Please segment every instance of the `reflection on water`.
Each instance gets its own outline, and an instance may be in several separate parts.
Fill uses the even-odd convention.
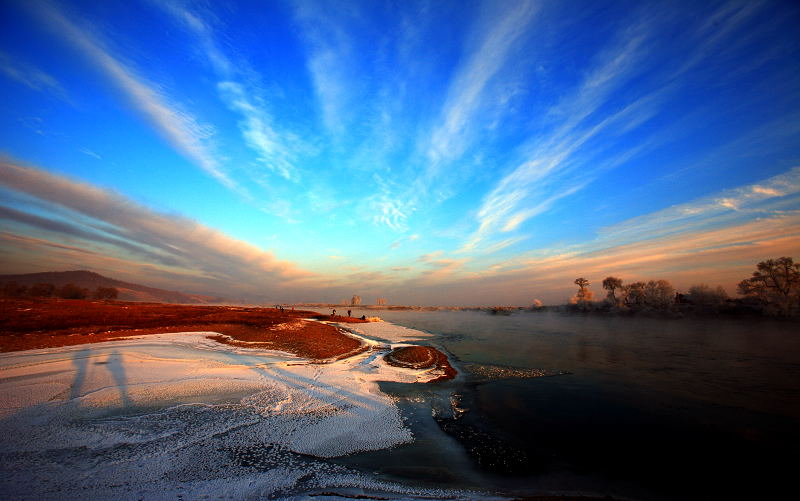
[[[736,497],[782,491],[793,474],[783,457],[800,447],[800,337],[794,333],[795,324],[772,320],[715,318],[698,320],[565,315],[553,312],[491,316],[481,312],[449,312],[381,311],[381,318],[436,334],[430,341],[448,350],[471,375],[462,383],[463,407],[470,409],[461,420],[440,422],[442,429],[462,443],[476,465],[495,461],[482,469],[497,486],[525,493],[526,489],[591,492],[648,499]],[[494,454],[502,456],[503,447],[513,449],[512,468],[498,476]],[[518,377],[561,373],[570,373],[553,377]],[[524,468],[513,458],[525,457]],[[502,377],[504,369],[516,377]]]

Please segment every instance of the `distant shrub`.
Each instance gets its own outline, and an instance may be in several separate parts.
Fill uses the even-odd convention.
[[[98,287],[95,291],[93,297],[100,300],[110,300],[117,299],[119,294],[117,289],[112,287]]]
[[[24,297],[27,293],[28,289],[25,285],[19,284],[15,281],[6,283],[2,285],[2,295],[6,297]]]
[[[55,295],[56,289],[55,285],[48,283],[38,283],[32,286],[31,286],[27,294],[32,297],[52,297]]]
[[[58,292],[58,297],[65,299],[85,299],[89,297],[89,290],[78,286],[74,284],[70,283],[61,287]]]

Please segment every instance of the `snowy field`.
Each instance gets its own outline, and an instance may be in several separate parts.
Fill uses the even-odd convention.
[[[376,492],[399,499],[416,497],[473,498],[472,494],[418,490],[377,480],[324,459],[365,451],[389,448],[413,441],[412,433],[402,420],[396,402],[379,390],[378,381],[425,382],[438,376],[437,371],[394,368],[382,362],[387,344],[406,343],[427,334],[386,323],[347,326],[374,349],[335,363],[315,364],[278,352],[233,347],[206,339],[208,332],[149,335],[120,341],[0,354],[0,491],[5,499],[122,499],[283,498],[300,499],[332,489],[353,494]]]

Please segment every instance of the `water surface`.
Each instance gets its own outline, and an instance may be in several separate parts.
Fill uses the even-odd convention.
[[[774,493],[785,494],[794,473],[792,455],[800,444],[800,341],[795,324],[775,320],[718,318],[696,319],[638,318],[525,312],[503,317],[475,311],[380,311],[382,319],[435,334],[429,341],[447,350],[464,369],[478,363],[569,373],[551,377],[482,380],[469,374],[450,388],[461,397],[461,406],[469,409],[454,427],[440,421],[448,435],[461,443],[477,472],[450,472],[454,478],[472,478],[482,485],[521,494],[550,491],[590,493],[643,499],[736,498]],[[395,450],[385,461],[406,462],[402,450]],[[446,460],[437,460],[433,466],[447,471]],[[463,458],[454,458],[452,470],[457,470]]]

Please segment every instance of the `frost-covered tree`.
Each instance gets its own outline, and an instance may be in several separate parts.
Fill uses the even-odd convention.
[[[618,301],[615,291],[622,288],[622,281],[620,278],[609,276],[604,279],[602,283],[603,288],[608,291],[607,298],[611,303],[616,305]]]
[[[621,298],[624,304],[629,307],[638,307],[644,305],[645,301],[645,296],[644,292],[646,284],[640,281],[621,286]]]
[[[762,303],[766,311],[779,313],[785,315],[790,315],[796,312],[800,307],[800,263],[794,263],[792,257],[782,257],[777,259],[771,259],[757,263],[757,270],[753,272],[751,277],[740,282],[738,288],[739,293],[747,297],[753,298]]]
[[[728,295],[724,289],[720,286],[713,288],[705,284],[700,284],[691,286],[686,294],[685,299],[696,306],[712,308],[717,308],[725,304],[728,298]]]
[[[645,300],[646,305],[653,308],[664,309],[669,307],[674,304],[675,290],[671,283],[665,280],[652,280],[647,282],[644,292]]]
[[[651,280],[647,282],[640,281],[625,285],[620,288],[621,301],[627,306],[631,308],[644,308],[665,309],[671,306],[674,302],[675,291],[670,282],[663,280]]]
[[[573,304],[584,304],[584,305],[588,302],[592,301],[594,296],[592,291],[588,290],[590,283],[587,279],[582,277],[575,279],[574,283],[578,285],[579,289],[575,295],[569,300]]]

